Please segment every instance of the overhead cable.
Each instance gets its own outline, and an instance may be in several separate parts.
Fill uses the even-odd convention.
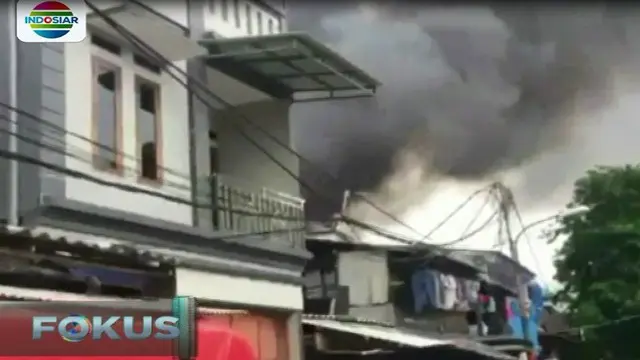
[[[211,209],[213,205],[207,204],[204,205],[199,203],[190,201],[176,196],[165,194],[161,192],[149,190],[143,187],[138,187],[130,185],[106,180],[75,170],[64,167],[21,154],[0,149],[0,157],[10,159],[44,168],[54,172],[66,175],[70,177],[87,181],[131,193],[137,193],[156,197],[179,204],[193,206],[198,208]],[[241,215],[293,221],[299,222],[304,220],[299,217],[284,216],[270,213],[261,213],[236,209],[230,209],[224,206],[216,206],[216,209],[227,211]],[[68,156],[72,156],[63,150],[50,145],[43,144],[36,140],[17,134],[13,134],[6,130],[0,128],[0,133],[4,133],[10,136],[15,136],[21,141],[56,152],[62,155]]]
[[[447,223],[461,210],[467,205],[478,195],[484,192],[493,191],[496,185],[492,183],[489,185],[474,192],[470,195],[440,222],[428,233],[420,240],[423,241],[430,237],[438,230]]]
[[[452,246],[460,243],[470,238],[469,234],[476,235],[480,230],[476,230],[469,232],[471,228],[476,222],[482,214],[484,209],[490,204],[492,197],[492,189],[489,189],[489,193],[486,197],[484,202],[481,206],[476,212],[474,216],[470,221],[462,232],[459,238],[449,242],[439,245],[446,246]],[[495,217],[497,215],[495,211],[490,217],[489,220],[484,223],[484,226],[482,226],[478,229],[483,229],[487,227]]]
[[[392,240],[398,241],[404,244],[419,247],[427,245],[432,247],[434,249],[439,249],[444,250],[449,246],[462,242],[474,236],[487,228],[498,215],[500,211],[495,211],[487,220],[478,227],[464,235],[457,238],[446,243],[440,244],[433,244],[417,241],[414,239],[385,231],[377,227],[352,219],[343,219],[344,222],[361,228]]]

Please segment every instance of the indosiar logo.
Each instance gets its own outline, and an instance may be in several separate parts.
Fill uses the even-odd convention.
[[[35,42],[39,43],[48,42],[79,42],[85,40],[87,33],[87,25],[86,20],[87,14],[86,5],[83,0],[59,1],[43,1],[22,0],[17,3],[16,12],[16,32],[18,39],[24,42]]]

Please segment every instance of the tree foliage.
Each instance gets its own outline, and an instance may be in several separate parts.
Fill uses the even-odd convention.
[[[640,359],[640,344],[635,335],[640,329],[640,321],[614,321],[634,315],[640,315],[640,166],[628,166],[619,167],[600,167],[590,171],[576,182],[570,207],[587,206],[590,210],[585,213],[563,217],[558,233],[567,239],[556,257],[557,279],[564,287],[557,295],[557,300],[567,305],[573,325],[580,326],[606,323],[611,325],[585,328],[591,355],[599,358]]]

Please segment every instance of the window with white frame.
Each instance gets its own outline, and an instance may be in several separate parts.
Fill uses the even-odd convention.
[[[122,67],[118,60],[121,54],[120,47],[95,35],[92,39],[92,44],[95,50],[91,60],[92,75],[91,80],[92,102],[92,162],[95,169],[110,171],[121,174],[123,169],[122,159],[120,155],[122,151]]]
[[[122,175],[124,171],[122,156],[123,152],[122,143],[123,136],[135,137],[136,170],[138,177],[142,180],[161,181],[162,177],[161,94],[161,67],[149,60],[96,35],[92,35],[92,57],[93,125],[92,138],[94,142],[93,161],[95,167],[102,170],[110,170]],[[123,121],[132,122],[131,126],[123,126]],[[132,133],[123,134],[124,129],[131,129]],[[122,106],[123,102],[133,106]],[[122,111],[134,111],[129,114]]]

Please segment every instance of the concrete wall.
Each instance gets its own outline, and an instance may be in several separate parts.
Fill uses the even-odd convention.
[[[243,304],[271,308],[294,310],[302,310],[303,304],[302,287],[298,285],[279,283],[201,271],[183,268],[176,268],[177,295],[198,297],[211,300],[235,304]]]
[[[19,59],[18,80],[18,107],[44,120],[39,121],[21,114],[18,119],[19,125],[18,131],[20,135],[55,148],[58,152],[23,141],[18,142],[18,150],[21,154],[38,159],[65,168],[66,162],[64,154],[66,141],[62,131],[65,125],[66,106],[65,99],[65,49],[63,44],[50,43],[44,44],[19,43],[18,48]],[[24,163],[19,165],[19,211],[22,216],[39,205],[41,194],[63,198],[66,192],[63,174],[33,165]]]
[[[65,167],[65,158],[62,154],[65,146],[64,127],[65,104],[64,71],[64,47],[59,44],[44,44],[24,43],[17,41],[17,107],[29,114],[17,116],[18,152],[25,156],[61,167]],[[18,164],[18,212],[21,217],[38,206],[41,194],[47,193],[57,197],[65,197],[65,189],[61,174],[22,162]],[[11,32],[8,27],[0,36],[0,43],[6,51],[0,60],[0,102],[9,103],[9,73],[10,69],[9,38]],[[9,168],[7,160],[3,159],[0,162],[0,187],[9,191]],[[7,219],[9,194],[5,192],[6,196],[2,196],[1,217]],[[9,18],[10,11],[7,9],[0,11],[4,26],[14,26]],[[0,149],[7,150],[9,136],[0,133]],[[0,108],[0,115],[8,117],[10,112],[4,108]],[[9,122],[3,119],[0,125],[1,129],[7,129]],[[42,144],[50,146],[46,149]]]
[[[214,119],[214,128],[217,133],[220,158],[219,172],[230,177],[238,180],[240,186],[244,182],[273,189],[290,195],[299,196],[299,183],[289,175],[239,133],[236,127],[242,127],[245,133],[263,147],[288,169],[297,175],[299,171],[299,162],[298,158],[268,138],[261,132],[252,128],[243,121],[240,114],[244,115],[289,146],[291,142],[291,136],[289,124],[289,102],[264,101],[240,106],[234,110],[224,111],[219,111]]]
[[[89,142],[79,139],[71,134],[67,135],[68,148],[71,153],[82,157],[82,159],[67,157],[67,167],[108,181],[130,185],[174,196],[189,201],[191,200],[189,158],[189,115],[187,90],[165,73],[158,75],[134,66],[132,53],[123,49],[123,56],[117,56],[91,45],[89,37],[83,43],[66,43],[65,69],[65,85],[67,109],[66,116],[66,126],[68,131],[91,139],[92,130],[91,59],[96,56],[120,67],[122,79],[122,147],[124,172],[122,176],[95,170],[90,162],[92,146]],[[135,98],[134,80],[137,73],[156,82],[161,85],[161,100],[162,166],[168,170],[163,171],[163,184],[158,186],[139,183],[137,173],[139,164],[136,153]],[[189,225],[193,224],[191,206],[178,203],[150,195],[133,193],[77,179],[67,178],[65,183],[67,198],[110,208]],[[176,65],[186,69],[186,62],[177,62]]]
[[[338,271],[338,285],[349,286],[349,295],[350,305],[355,306],[362,306],[379,305],[387,303],[389,299],[389,282],[386,252],[377,253],[370,251],[348,251],[350,252],[340,252],[337,263]]]

